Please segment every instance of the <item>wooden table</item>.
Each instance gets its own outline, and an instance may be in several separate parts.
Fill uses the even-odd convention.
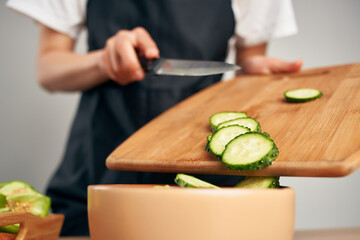
[[[294,238],[293,240],[347,240],[360,240],[360,227],[356,228],[338,229],[311,230],[305,230],[295,231]],[[60,240],[90,240],[90,238],[88,237],[63,237],[65,238],[60,238]]]

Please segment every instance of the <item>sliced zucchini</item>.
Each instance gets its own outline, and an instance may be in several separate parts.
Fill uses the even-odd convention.
[[[322,92],[318,90],[314,89],[306,88],[301,88],[303,89],[299,89],[289,90],[284,93],[284,95],[285,97],[288,102],[305,102],[313,100],[321,97],[322,96]]]
[[[220,112],[213,114],[210,118],[210,126],[213,131],[217,130],[216,129],[216,126],[221,123],[232,119],[239,118],[248,117],[246,113],[242,112]]]
[[[221,157],[222,154],[225,149],[225,147],[231,140],[240,135],[247,132],[250,132],[250,129],[247,128],[242,126],[236,125],[231,125],[222,128],[215,132],[212,137],[208,145],[209,148],[212,153],[216,156]]]
[[[205,146],[205,150],[210,152],[209,144],[212,137],[212,135],[208,135],[210,136],[207,136],[207,142]]]
[[[250,133],[245,133],[235,138],[229,142],[226,146],[222,156],[222,162],[225,163],[228,168],[234,170],[241,170],[245,171],[252,170],[257,170],[263,167],[271,165],[272,161],[274,161],[278,155],[279,151],[274,142],[269,138],[261,133],[253,132],[248,132]]]
[[[182,187],[193,188],[218,188],[220,187],[216,186],[204,181],[189,175],[183,174],[177,174],[175,181],[176,184]]]
[[[261,132],[261,128],[259,122],[258,123],[255,119],[248,117],[244,118],[240,118],[234,119],[221,123],[217,126],[217,130],[218,130],[226,126],[233,125],[238,125],[249,128],[251,132]]]
[[[152,188],[157,189],[169,189],[170,187],[170,185],[156,185]]]
[[[263,189],[270,188],[279,188],[279,177],[262,177],[254,176],[256,177],[251,176],[247,176],[249,177],[246,177],[241,181],[235,185],[235,187],[240,188],[259,188]]]

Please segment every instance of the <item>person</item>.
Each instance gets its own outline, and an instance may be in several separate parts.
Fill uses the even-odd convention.
[[[105,159],[117,146],[143,125],[170,107],[197,92],[221,80],[221,74],[203,77],[187,77],[149,76],[144,73],[138,61],[138,55],[151,59],[160,56],[170,58],[202,60],[224,61],[228,50],[230,39],[236,39],[236,63],[242,66],[244,74],[266,74],[298,71],[302,64],[301,60],[289,62],[265,56],[267,42],[273,38],[286,36],[297,32],[290,0],[278,0],[269,2],[265,0],[134,0],[8,0],[7,6],[35,19],[41,25],[37,72],[39,84],[49,91],[82,91],[81,99],[72,125],[63,160],[49,183],[47,194],[52,198],[52,212],[65,214],[65,220],[61,235],[88,235],[87,216],[87,186],[93,184],[126,183],[141,183],[166,184],[173,183],[175,175],[168,173],[159,173],[112,171],[106,169]],[[80,30],[87,28],[89,53],[85,54],[76,54],[73,49]],[[234,184],[240,180],[238,176],[217,176],[207,175],[200,178],[215,184]]]

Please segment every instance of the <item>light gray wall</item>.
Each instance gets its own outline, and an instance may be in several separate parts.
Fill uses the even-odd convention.
[[[360,1],[356,0],[293,0],[295,12],[299,29],[299,33],[294,36],[274,41],[270,46],[268,55],[291,60],[301,57],[304,61],[304,67],[309,68],[350,63],[356,62],[360,62]],[[296,228],[299,229],[341,227],[349,227],[360,226],[360,188],[358,185],[360,182],[360,170],[358,169],[355,173],[343,178],[302,178],[286,177],[282,178],[282,184],[294,187],[296,192]]]
[[[70,126],[76,107],[78,98],[78,94],[50,94],[40,89],[36,83],[35,68],[38,34],[38,30],[35,24],[26,18],[5,8],[4,4],[0,4],[0,112],[1,116],[0,133],[0,182],[15,179],[19,179],[29,182],[42,192],[45,188],[46,183],[58,164],[62,154]],[[360,51],[359,47],[360,39],[360,0],[315,0],[311,1],[295,0],[294,5],[299,28],[299,35],[273,41],[269,48],[269,55],[289,60],[303,58],[305,68],[350,63],[360,61]],[[296,191],[296,229],[343,227],[360,226],[360,189],[358,185],[360,181],[360,169],[348,177],[331,179],[325,178],[294,178],[286,177],[282,178],[282,185],[293,186]],[[83,37],[77,48],[82,51],[86,48]]]

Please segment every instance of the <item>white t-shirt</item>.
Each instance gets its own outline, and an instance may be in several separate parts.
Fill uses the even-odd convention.
[[[246,47],[259,44],[270,41],[271,39],[283,37],[298,33],[293,10],[291,0],[232,0],[232,5],[236,22],[235,29],[235,34],[240,44]],[[85,28],[87,0],[8,0],[7,6],[55,30],[68,35],[73,39],[77,38],[81,30]]]

